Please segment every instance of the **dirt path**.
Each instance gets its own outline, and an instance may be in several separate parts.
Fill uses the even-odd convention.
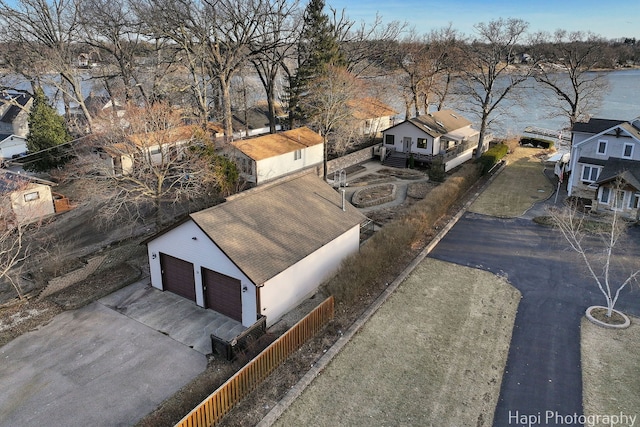
[[[352,340],[277,421],[277,426],[323,425],[490,425],[499,391],[519,295],[508,283],[492,274],[425,258]]]

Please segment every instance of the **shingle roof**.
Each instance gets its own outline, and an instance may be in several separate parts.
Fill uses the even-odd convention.
[[[603,119],[595,118],[591,118],[587,123],[578,122],[573,125],[572,132],[581,132],[586,133],[597,134],[621,124],[625,122],[624,120]]]
[[[604,165],[603,169],[600,173],[596,184],[600,185],[601,184],[612,181],[619,177],[632,186],[637,189],[640,189],[640,162],[617,158],[609,158]]]
[[[0,120],[1,121],[7,123],[12,123],[18,115],[23,110],[20,106],[24,107],[28,103],[31,98],[31,96],[27,94],[7,94],[0,97],[0,103],[13,101],[20,105],[11,105],[7,110]]]
[[[408,121],[412,123],[419,128],[433,137],[437,137],[467,126],[471,125],[471,122],[454,111],[452,110],[443,110],[409,119]]]
[[[56,185],[52,182],[27,175],[15,173],[7,170],[4,170],[0,172],[0,194],[4,194],[10,192],[26,187],[31,184]]]
[[[381,101],[372,97],[364,97],[366,98],[349,101],[347,102],[348,106],[354,109],[353,116],[357,119],[362,120],[392,116],[398,114],[393,108],[385,104]]]
[[[259,160],[284,154],[323,143],[323,140],[321,136],[307,127],[302,127],[296,129],[262,136],[254,138],[245,139],[232,142],[235,147],[252,159]]]
[[[239,268],[258,286],[306,257],[363,221],[365,217],[350,204],[346,202],[346,211],[342,210],[341,195],[312,173],[301,173],[241,193],[216,206],[190,215],[192,219]]]

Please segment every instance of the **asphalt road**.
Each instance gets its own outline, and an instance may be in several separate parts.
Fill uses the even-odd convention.
[[[587,278],[575,255],[568,250],[565,241],[550,228],[537,225],[528,219],[500,219],[467,212],[429,256],[434,258],[489,271],[507,277],[510,283],[521,291],[522,297],[516,318],[507,364],[494,419],[494,427],[525,425],[523,415],[536,426],[577,425],[570,417],[582,414],[582,379],[580,356],[580,321],[589,305],[603,305],[605,300],[593,281]],[[627,313],[640,317],[640,289],[627,288],[622,293],[616,307]],[[637,226],[633,231],[635,245],[626,253],[635,256],[640,253],[640,231]]]

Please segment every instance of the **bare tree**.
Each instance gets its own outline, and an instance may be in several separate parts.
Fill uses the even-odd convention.
[[[149,103],[149,100],[143,86],[143,81],[140,77],[141,67],[136,62],[136,56],[142,53],[146,44],[143,38],[143,26],[131,6],[129,0],[77,0],[79,5],[80,13],[79,19],[82,41],[92,48],[97,50],[102,60],[98,67],[103,71],[101,77],[108,92],[115,105],[115,93],[118,86],[124,93],[123,104],[131,101],[138,97]]]
[[[568,118],[570,126],[579,121],[586,121],[593,110],[599,106],[608,88],[608,81],[605,73],[596,71],[597,67],[606,62],[606,54],[602,48],[605,44],[603,39],[591,33],[575,32],[568,32],[564,30],[556,30],[553,35],[543,33],[537,34],[533,47],[533,53],[540,62],[534,75],[537,82],[550,90],[549,103],[553,110],[551,114],[556,115],[561,114]]]
[[[511,18],[507,19],[500,19],[488,22],[476,24],[474,28],[479,38],[472,41],[463,46],[463,52],[466,66],[462,68],[462,76],[459,82],[459,92],[464,96],[479,110],[477,113],[480,119],[480,131],[476,157],[480,157],[484,150],[484,142],[491,116],[502,102],[513,94],[514,90],[531,76],[532,64],[527,64],[517,67],[510,66],[510,61],[515,57],[516,47],[525,34],[528,27],[528,23],[520,19]]]
[[[77,67],[77,53],[79,11],[77,3],[73,0],[18,0],[15,4],[0,0],[0,22],[4,41],[15,44],[19,49],[8,58],[13,70],[24,75],[26,79],[36,86],[46,85],[57,89],[62,95],[67,113],[72,102],[78,105],[83,113],[89,132],[92,127],[92,117],[85,104],[82,88],[83,78]]]
[[[255,54],[250,59],[255,68],[265,91],[269,117],[270,134],[276,132],[276,97],[278,77],[283,70],[287,73],[287,61],[293,59],[299,28],[297,24],[298,1],[275,0],[271,5],[271,11],[266,15],[265,28],[254,41],[255,45],[252,49]]]
[[[133,220],[144,220],[150,210],[155,220],[155,227],[161,227],[164,217],[163,206],[180,202],[192,202],[203,198],[216,199],[211,194],[217,178],[211,160],[190,147],[197,144],[203,146],[210,142],[199,126],[183,126],[179,112],[163,103],[158,102],[146,108],[130,107],[127,113],[129,127],[120,130],[114,129],[103,135],[94,137],[92,144],[86,143],[78,149],[77,157],[67,168],[67,179],[80,180],[87,184],[88,190],[103,206],[100,211],[107,218],[113,219],[125,216]]]
[[[343,68],[329,65],[325,68],[325,72],[308,83],[308,95],[301,100],[303,109],[308,113],[309,123],[316,128],[323,137],[324,143],[323,177],[327,178],[327,165],[329,145],[329,135],[341,126],[347,127],[354,121],[353,110],[349,105],[364,93],[362,82]]]
[[[0,194],[0,282],[8,282],[11,286],[20,300],[24,300],[24,294],[20,285],[19,277],[23,262],[34,253],[33,248],[28,236],[40,226],[40,219],[30,224],[17,216],[14,210],[16,201],[12,194],[20,194],[22,190],[26,189],[28,184],[17,176],[12,179],[10,173],[1,173],[0,178],[0,186],[3,190]],[[23,216],[28,218],[32,216],[27,206],[20,206]]]
[[[606,222],[595,222],[587,220],[574,205],[559,209],[548,210],[553,223],[559,230],[568,243],[571,250],[575,252],[583,262],[589,274],[606,300],[607,316],[610,317],[622,290],[630,284],[637,283],[640,276],[640,265],[637,257],[626,257],[627,266],[616,264],[617,260],[624,259],[625,246],[629,238],[628,229],[629,223],[621,219],[617,210],[613,210]],[[621,275],[614,275],[616,267],[626,272],[618,283],[614,283],[616,277]]]
[[[254,42],[265,28],[265,21],[268,9],[266,0],[203,0],[191,2],[179,0],[148,0],[140,8],[148,25],[156,36],[170,39],[184,49],[188,49],[192,54],[202,59],[207,77],[214,79],[219,85],[222,114],[222,122],[226,141],[232,139],[231,87],[233,78],[255,53],[252,49]]]

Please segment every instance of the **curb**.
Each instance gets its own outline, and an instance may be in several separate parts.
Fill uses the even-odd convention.
[[[329,364],[333,359],[381,306],[407,277],[427,256],[433,249],[446,235],[483,191],[506,167],[506,163],[501,166],[455,215],[447,224],[399,275],[349,328],[326,352],[311,368],[287,393],[255,427],[269,427],[273,425],[290,405],[296,400],[311,383]]]

